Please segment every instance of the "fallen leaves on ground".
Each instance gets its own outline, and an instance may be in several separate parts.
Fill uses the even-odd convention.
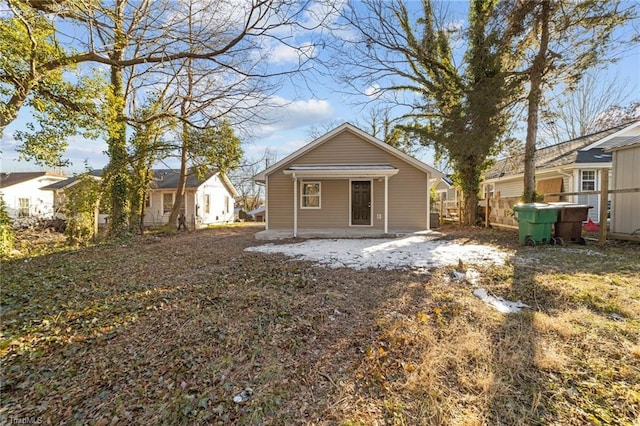
[[[534,308],[521,314],[501,315],[472,296],[470,284],[449,279],[455,264],[420,274],[410,271],[333,269],[276,255],[245,252],[246,247],[261,244],[252,238],[256,227],[232,227],[162,236],[148,235],[82,249],[3,261],[1,295],[2,423],[32,419],[51,424],[431,424],[631,423],[638,416],[640,368],[639,346],[640,288],[637,246],[607,249],[597,263],[585,263],[579,248],[568,252],[549,247],[518,247],[513,232],[446,229],[444,240],[491,244],[517,251],[520,258],[505,266],[479,268],[481,285],[506,299],[521,300]]]

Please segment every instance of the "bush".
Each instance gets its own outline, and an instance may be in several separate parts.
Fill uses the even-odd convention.
[[[67,201],[64,207],[64,211],[67,218],[65,233],[70,244],[85,243],[94,236],[95,228],[95,222],[94,215],[96,211],[96,207],[100,197],[100,189],[98,181],[91,177],[86,175],[81,177],[79,182],[67,190],[66,197]]]
[[[5,203],[1,194],[0,195],[0,255],[7,255],[13,250],[14,244],[14,233],[11,221],[6,210]]]

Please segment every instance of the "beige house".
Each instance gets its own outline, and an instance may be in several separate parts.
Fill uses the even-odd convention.
[[[611,234],[623,234],[640,237],[640,192],[637,192],[640,187],[640,136],[620,141],[605,150],[613,153],[612,187],[617,190],[630,190],[629,192],[615,193],[611,195],[612,201],[610,228]]]
[[[431,178],[442,177],[442,173],[349,124],[345,123],[305,146],[253,177],[257,183],[265,185],[266,203],[266,233],[279,233],[283,236],[303,237],[329,235],[338,236],[372,236],[429,229],[429,183]]]

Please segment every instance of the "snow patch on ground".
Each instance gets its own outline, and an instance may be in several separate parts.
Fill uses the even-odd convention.
[[[317,262],[331,268],[338,268],[345,267],[360,270],[371,268],[377,268],[389,270],[398,269],[408,269],[422,271],[434,267],[440,267],[455,264],[461,259],[465,264],[488,265],[495,264],[504,265],[510,254],[494,247],[474,244],[461,244],[450,241],[435,240],[422,236],[411,236],[397,239],[321,239],[309,240],[299,243],[279,245],[269,244],[247,248],[246,251],[265,253],[278,253],[304,260]]]
[[[495,308],[500,312],[505,313],[515,313],[519,312],[523,308],[528,308],[529,306],[519,301],[518,302],[514,302],[506,300],[500,297],[498,297],[488,294],[487,290],[480,288],[473,291],[474,295],[487,304]]]

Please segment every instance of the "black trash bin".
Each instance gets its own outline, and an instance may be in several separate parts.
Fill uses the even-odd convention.
[[[554,236],[561,244],[570,242],[577,243],[584,245],[586,241],[582,236],[582,223],[588,219],[588,212],[591,206],[569,203],[549,203],[560,207],[557,221],[555,224],[555,231]]]

